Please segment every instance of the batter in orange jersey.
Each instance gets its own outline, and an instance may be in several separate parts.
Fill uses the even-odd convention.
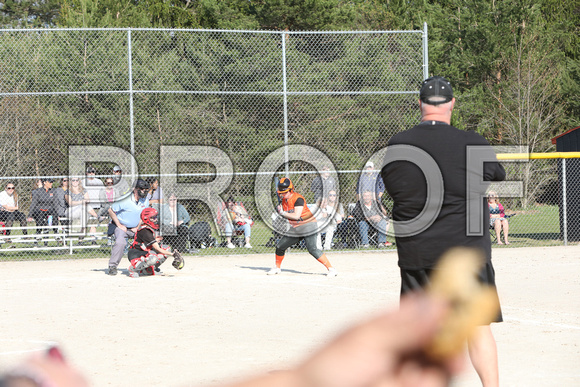
[[[327,276],[333,277],[337,275],[337,271],[332,266],[323,252],[316,247],[317,233],[318,233],[316,220],[306,204],[304,197],[295,191],[292,183],[289,178],[283,178],[278,182],[277,189],[277,193],[280,200],[280,204],[277,208],[279,215],[287,219],[291,225],[291,230],[278,241],[276,248],[276,266],[267,273],[268,275],[281,274],[281,263],[284,258],[285,252],[288,248],[303,239],[310,254],[327,268]]]

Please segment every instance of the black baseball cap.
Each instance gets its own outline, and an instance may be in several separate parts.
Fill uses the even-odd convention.
[[[95,168],[91,166],[92,167],[88,167],[86,173],[96,173],[96,169]]]
[[[144,180],[140,179],[137,179],[135,183],[135,188],[140,189],[150,189],[150,184]]]
[[[54,181],[54,179],[50,178],[42,178],[42,182],[44,183],[45,182],[49,182],[53,183]]]
[[[424,103],[435,106],[441,104],[450,102],[453,98],[453,92],[452,87],[449,81],[443,77],[439,76],[434,76],[423,81],[422,86],[420,90],[420,100]]]

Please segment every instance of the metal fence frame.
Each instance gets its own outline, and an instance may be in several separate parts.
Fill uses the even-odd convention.
[[[335,92],[329,91],[325,92],[315,91],[311,92],[297,91],[289,91],[287,87],[286,62],[286,38],[291,35],[320,34],[350,34],[354,35],[367,34],[422,34],[422,55],[423,79],[429,78],[428,53],[428,29],[426,21],[422,30],[395,31],[275,31],[229,30],[183,29],[139,28],[61,28],[39,29],[9,29],[4,32],[43,32],[66,31],[125,31],[127,35],[128,75],[127,82],[128,86],[126,90],[105,91],[78,91],[56,92],[0,92],[0,96],[74,95],[95,94],[128,94],[129,96],[131,155],[135,156],[134,98],[134,94],[162,94],[166,93],[179,94],[266,94],[283,96],[284,110],[284,144],[286,148],[289,144],[288,131],[288,114],[287,97],[293,95],[361,95],[418,94],[418,90],[394,91],[359,91]],[[204,91],[173,91],[145,90],[133,89],[132,31],[196,32],[227,33],[243,33],[279,35],[281,40],[282,60],[281,66],[283,81],[283,90],[276,92],[264,92],[222,91],[218,92]],[[285,156],[286,167],[285,174],[289,175],[288,164],[288,153],[286,149]],[[135,160],[132,160],[132,167],[131,174],[135,176]],[[2,179],[19,179],[18,175],[11,177],[5,177]]]

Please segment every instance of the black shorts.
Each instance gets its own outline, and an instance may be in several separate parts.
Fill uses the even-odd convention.
[[[428,285],[430,276],[434,269],[409,270],[400,268],[401,276],[401,296],[407,293],[423,289]],[[489,285],[496,289],[495,278],[495,272],[491,262],[487,262],[485,266],[479,272],[478,277],[481,283]],[[503,320],[502,312],[501,311],[501,306],[498,315],[494,321],[495,322],[502,322]],[[499,298],[496,291],[496,295],[498,298],[498,306],[499,304]]]

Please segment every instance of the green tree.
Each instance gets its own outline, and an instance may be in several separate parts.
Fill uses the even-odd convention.
[[[486,123],[502,134],[502,144],[527,145],[530,152],[546,152],[553,148],[550,138],[566,129],[561,127],[562,119],[565,113],[565,108],[561,100],[560,80],[563,68],[562,52],[553,50],[555,43],[551,34],[547,33],[541,22],[535,25],[528,24],[524,21],[512,32],[512,48],[506,51],[501,59],[502,78],[500,82],[492,78],[486,83],[488,94],[494,98],[480,108],[489,115]],[[533,202],[541,186],[554,177],[553,170],[538,170],[538,163],[529,162],[518,165],[521,178],[524,183],[524,195],[521,201],[524,207]]]
[[[65,27],[153,27],[176,28],[199,28],[198,19],[192,1],[186,1],[144,0],[140,1],[128,0],[59,0],[62,4],[58,25]]]
[[[543,0],[541,4],[542,14],[550,27],[551,32],[554,36],[556,46],[564,52],[566,57],[560,83],[562,90],[562,100],[564,104],[566,113],[563,120],[563,126],[570,128],[576,127],[580,121],[580,2],[573,0]]]
[[[197,11],[199,18],[199,23],[202,28],[213,29],[217,29],[236,30],[240,29],[249,30],[256,30],[261,28],[253,11],[253,5],[251,1],[243,0],[202,0],[197,7]]]
[[[25,28],[34,27],[48,27],[53,26],[58,14],[60,7],[60,0],[5,0],[0,5],[0,27],[6,27]]]
[[[251,2],[250,12],[254,13],[262,29],[305,31],[348,29],[355,17],[355,8],[348,6],[343,6],[343,2],[339,0],[257,0]]]

